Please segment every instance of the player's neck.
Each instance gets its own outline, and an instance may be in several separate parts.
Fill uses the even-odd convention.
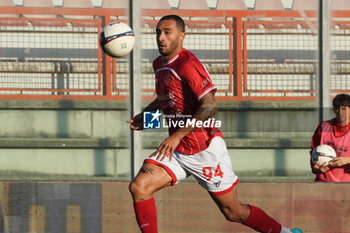
[[[348,118],[347,120],[341,121],[336,120],[336,125],[339,127],[349,127],[350,125],[350,121]]]
[[[336,119],[334,126],[334,132],[335,136],[340,137],[344,135],[349,131],[350,127],[350,123],[349,121],[346,125],[346,122],[343,122],[344,125],[343,125],[338,121]]]
[[[163,55],[164,62],[165,61],[169,62],[167,61],[169,61],[182,51],[184,49],[181,47],[175,50],[170,54],[165,56]]]

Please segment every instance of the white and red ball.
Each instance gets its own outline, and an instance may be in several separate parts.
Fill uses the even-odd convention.
[[[331,160],[337,157],[335,150],[330,146],[325,144],[324,144],[316,147],[313,151],[311,157],[313,163],[315,163],[317,162],[320,166],[326,162],[328,163]]]
[[[135,38],[133,30],[126,24],[121,22],[113,22],[106,25],[102,30],[100,34],[100,44],[103,51],[110,56],[113,57],[119,58],[127,55],[131,52],[134,47],[135,43]]]

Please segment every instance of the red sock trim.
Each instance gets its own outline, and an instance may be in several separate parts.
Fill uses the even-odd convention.
[[[250,227],[259,232],[266,233],[280,233],[282,228],[281,224],[279,223],[268,215],[262,210],[259,208],[254,206],[250,206],[251,211],[249,216],[245,223],[246,226]]]
[[[137,222],[139,226],[142,233],[158,233],[157,224],[157,215],[155,202],[153,198],[137,202],[134,202],[134,208]]]

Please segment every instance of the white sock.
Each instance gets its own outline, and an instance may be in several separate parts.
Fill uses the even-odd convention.
[[[281,232],[279,233],[291,233],[291,231],[289,229],[282,226]]]

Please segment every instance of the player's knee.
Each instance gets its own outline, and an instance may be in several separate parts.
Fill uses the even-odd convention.
[[[148,186],[142,185],[138,182],[132,181],[129,185],[129,191],[133,197],[137,197],[145,195],[148,195],[152,192],[146,187]]]
[[[133,181],[129,183],[129,191],[133,196],[140,192],[140,188],[138,184],[137,184]]]

